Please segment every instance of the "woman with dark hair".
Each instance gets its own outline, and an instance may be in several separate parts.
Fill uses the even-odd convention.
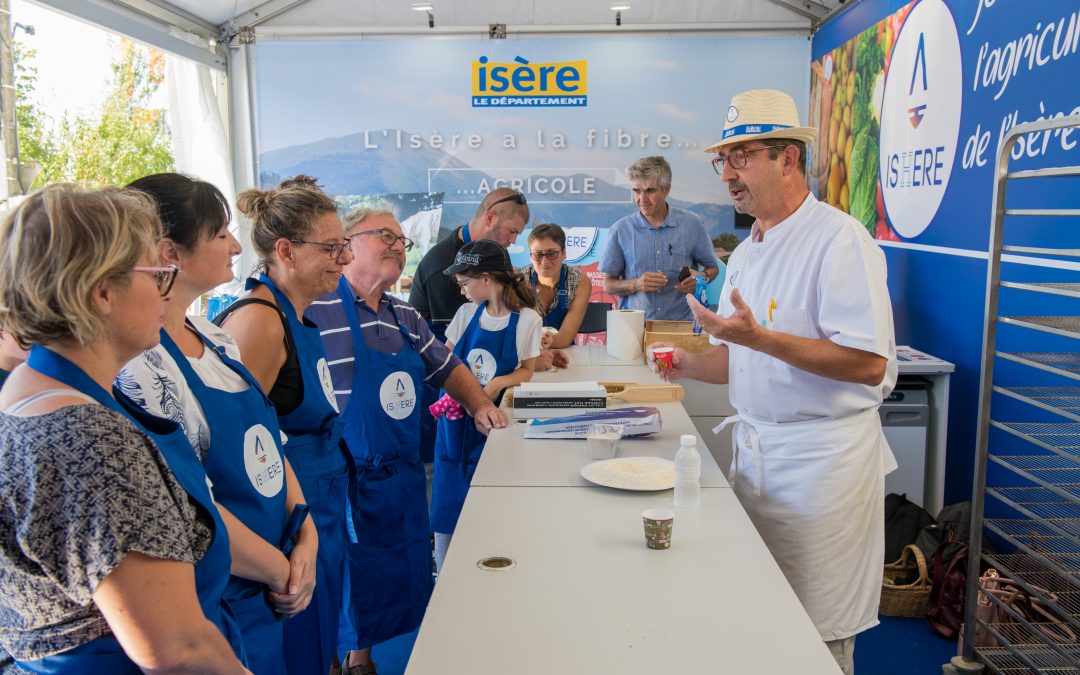
[[[0,225],[0,327],[24,345],[33,344],[28,362],[14,370],[0,394],[0,537],[0,651],[9,653],[21,668],[44,673],[113,673],[163,672],[242,673],[239,632],[222,598],[230,567],[229,539],[208,485],[206,472],[176,424],[147,414],[111,385],[123,364],[158,342],[162,316],[177,269],[161,265],[156,250],[161,225],[149,197],[117,188],[87,192],[55,185],[30,196]]]
[[[127,186],[154,198],[165,230],[157,248],[162,261],[179,269],[164,316],[161,343],[128,362],[117,379],[117,387],[151,413],[180,423],[193,450],[203,462],[230,537],[233,565],[226,598],[239,624],[250,667],[260,675],[284,674],[283,625],[276,615],[291,616],[307,607],[314,589],[317,534],[306,514],[303,495],[288,460],[284,458],[276,411],[258,383],[240,361],[240,353],[232,338],[203,317],[186,315],[186,309],[199,296],[232,279],[232,261],[241,246],[229,230],[230,211],[224,195],[211,184],[172,172],[143,177]],[[295,544],[287,555],[280,549]]]
[[[589,287],[578,290],[584,276],[579,268],[565,264],[566,256],[566,234],[558,224],[539,224],[531,230],[528,239],[530,257],[533,263],[520,269],[537,293],[536,311],[543,317],[545,328],[554,328],[555,332],[546,331],[542,346],[546,349],[561,349],[572,345],[583,320],[589,301]]]
[[[310,606],[285,624],[285,662],[290,675],[326,675],[336,655],[347,533],[345,518],[349,468],[348,459],[339,442],[342,426],[319,330],[302,315],[314,299],[336,289],[344,266],[353,257],[334,201],[307,176],[297,176],[268,191],[250,189],[238,195],[237,208],[252,220],[252,240],[259,256],[258,275],[247,281],[249,293],[228,308],[215,320],[231,334],[245,357],[245,363],[275,406],[281,430],[288,436],[284,451],[308,500],[318,533],[317,582]]]

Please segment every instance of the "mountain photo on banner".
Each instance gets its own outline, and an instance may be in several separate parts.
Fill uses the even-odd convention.
[[[715,37],[500,40],[265,41],[256,44],[255,106],[260,184],[269,188],[284,178],[301,173],[314,176],[332,196],[442,194],[440,224],[443,234],[469,221],[486,193],[500,186],[520,190],[528,200],[530,223],[557,223],[564,228],[606,228],[636,211],[624,169],[643,156],[663,155],[674,171],[668,203],[701,215],[710,237],[736,232],[734,210],[727,187],[713,171],[705,150],[720,137],[731,96],[741,91],[769,86],[792,94],[806,119],[808,42],[797,36],[739,36]],[[607,238],[598,234],[583,265],[595,264]],[[573,86],[573,95],[548,91],[557,86]],[[741,64],[718,75],[719,63]],[[769,59],[748,59],[747,54],[769,54]]]
[[[376,193],[360,194],[339,194],[335,199],[342,213],[346,214],[360,208],[371,209],[383,209],[391,211],[401,225],[404,236],[415,242],[414,248],[406,254],[406,262],[399,281],[400,290],[407,290],[423,255],[439,238],[443,207],[443,193],[417,193],[395,194]],[[271,185],[279,183],[281,178],[270,181]]]

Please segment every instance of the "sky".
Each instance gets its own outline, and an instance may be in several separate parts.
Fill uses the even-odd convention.
[[[104,99],[111,73],[110,68],[114,47],[119,40],[104,30],[54,11],[33,5],[22,0],[12,2],[13,22],[34,28],[35,35],[29,35],[21,27],[15,30],[15,40],[26,48],[38,50],[33,63],[38,68],[37,103],[54,120],[60,119],[66,111],[73,114],[86,113],[97,109]],[[78,45],[77,58],[73,58],[72,45]]]

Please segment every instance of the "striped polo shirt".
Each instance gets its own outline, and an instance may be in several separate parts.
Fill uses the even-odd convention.
[[[404,341],[390,308],[391,302],[397,315],[414,342],[425,365],[426,374],[424,383],[439,389],[450,374],[461,362],[446,346],[434,336],[426,322],[410,304],[384,293],[375,312],[365,302],[353,295],[366,346],[374,351],[397,354],[403,347]],[[339,294],[335,291],[315,300],[305,312],[305,316],[319,327],[339,409],[344,411],[350,399],[354,372],[355,354],[352,334]],[[373,393],[378,384],[372,383]]]

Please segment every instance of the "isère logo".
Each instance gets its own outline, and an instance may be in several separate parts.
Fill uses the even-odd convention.
[[[890,222],[901,236],[910,238],[921,234],[935,217],[947,188],[957,153],[963,87],[959,39],[952,14],[942,0],[922,0],[910,12],[896,40],[885,83],[880,128],[880,171],[883,202]]]
[[[472,107],[585,107],[587,103],[587,60],[545,63],[532,63],[518,55],[513,62],[491,62],[485,55],[472,62]]]

